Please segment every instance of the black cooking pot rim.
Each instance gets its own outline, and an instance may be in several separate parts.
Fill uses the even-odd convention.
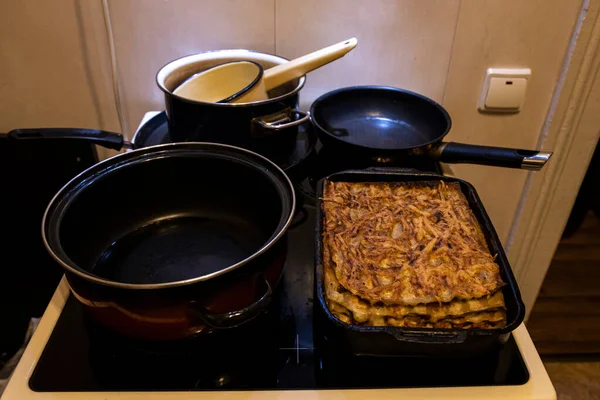
[[[245,52],[253,54],[261,54],[278,58],[289,61],[289,59],[270,53],[244,49],[225,49],[223,50],[215,50],[197,53],[189,54],[170,61],[162,66],[155,75],[155,81],[160,90],[166,95],[174,97],[181,101],[192,104],[197,104],[206,106],[223,107],[230,107],[241,108],[274,103],[278,102],[293,95],[298,93],[304,86],[306,81],[306,75],[298,78],[299,82],[295,89],[279,96],[266,100],[262,100],[245,103],[220,103],[206,102],[191,100],[175,94],[171,91],[159,80],[159,76],[164,69],[172,64],[188,58],[214,53],[213,54],[231,52]],[[245,60],[248,61],[255,61],[253,60]],[[244,61],[243,59],[237,61]]]
[[[46,209],[42,221],[42,239],[47,250],[54,259],[66,270],[87,280],[107,286],[128,289],[163,289],[187,285],[212,279],[225,274],[243,266],[267,251],[284,236],[293,218],[296,204],[295,191],[292,183],[283,170],[267,158],[248,150],[233,146],[221,144],[200,142],[187,142],[157,145],[127,152],[110,158],[92,166],[79,174],[62,187],[51,200]],[[281,189],[277,191],[283,199],[282,191],[289,191],[290,201],[288,215],[284,215],[285,207],[282,213],[282,217],[272,236],[252,255],[234,264],[215,272],[197,277],[177,281],[149,284],[125,283],[99,277],[80,267],[70,259],[60,244],[60,239],[56,240],[57,246],[51,246],[49,236],[53,232],[58,235],[62,216],[77,195],[92,183],[101,179],[111,172],[130,165],[137,160],[142,161],[203,151],[209,153],[216,150],[226,150],[240,157],[241,161],[255,162],[254,167],[264,172],[275,172],[265,174]]]
[[[311,122],[316,128],[330,136],[334,137],[327,128],[318,122],[315,116],[317,108],[322,107],[324,102],[336,95],[346,93],[371,91],[394,92],[411,95],[423,101],[432,105],[439,110],[446,121],[447,126],[444,132],[436,138],[420,144],[400,149],[389,149],[393,151],[402,150],[408,150],[428,146],[440,142],[449,132],[452,126],[452,121],[450,116],[446,109],[440,104],[428,97],[419,93],[400,88],[390,86],[374,85],[363,85],[361,86],[355,86],[345,87],[333,90],[326,93],[317,98],[311,105],[310,110]],[[354,146],[364,148],[364,146],[354,144]]]

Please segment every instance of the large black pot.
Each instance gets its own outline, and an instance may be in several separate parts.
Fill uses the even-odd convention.
[[[209,103],[189,100],[172,93],[181,83],[194,74],[220,64],[238,60],[248,60],[256,62],[265,69],[288,61],[284,58],[269,54],[245,50],[221,50],[187,56],[170,62],[159,70],[156,77],[157,84],[164,93],[165,103],[169,124],[169,131],[174,142],[195,141],[223,143],[255,150],[263,154],[292,150],[298,125],[309,120],[308,113],[296,109],[298,102],[298,93],[304,85],[305,78],[296,79],[270,92],[268,100],[246,103]]]
[[[203,143],[181,143],[149,147],[113,157],[88,169],[66,184],[51,201],[43,218],[42,235],[48,251],[64,269],[74,295],[100,323],[123,334],[142,339],[159,340],[181,339],[219,329],[233,328],[254,318],[266,308],[282,272],[287,249],[285,233],[292,219],[295,202],[293,186],[282,170],[262,156],[242,149],[224,145]]]

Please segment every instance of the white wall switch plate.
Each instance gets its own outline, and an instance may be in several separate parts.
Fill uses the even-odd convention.
[[[528,80],[532,77],[530,68],[488,68],[484,82],[478,105],[478,109],[483,112],[514,113],[518,112],[523,108]]]

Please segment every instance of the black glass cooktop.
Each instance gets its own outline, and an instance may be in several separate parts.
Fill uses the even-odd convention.
[[[29,382],[31,389],[42,392],[107,391],[241,390],[434,387],[446,386],[522,385],[530,378],[512,337],[500,351],[475,358],[447,359],[404,357],[371,357],[350,355],[329,342],[326,346],[312,316],[319,308],[313,308],[315,209],[314,187],[317,180],[339,170],[372,167],[414,168],[440,173],[440,165],[428,159],[384,159],[360,158],[329,152],[317,144],[317,151],[304,151],[298,172],[306,173],[309,177],[297,186],[298,203],[303,205],[288,232],[289,250],[283,277],[275,292],[274,301],[264,315],[232,331],[221,331],[194,341],[167,344],[145,343],[124,338],[107,331],[93,322],[73,297],[68,299]],[[308,130],[298,138],[310,137]]]
[[[476,358],[454,359],[441,359],[405,357],[359,357],[345,354],[333,345],[319,346],[320,338],[313,330],[313,264],[315,213],[310,201],[305,201],[305,218],[289,231],[289,252],[284,274],[274,302],[266,314],[234,332],[222,332],[193,342],[158,345],[128,340],[106,331],[87,318],[79,304],[70,296],[29,383],[32,389],[41,392],[64,391],[137,391],[303,389],[432,387],[441,386],[519,385],[528,381],[528,373],[512,337],[499,352]]]

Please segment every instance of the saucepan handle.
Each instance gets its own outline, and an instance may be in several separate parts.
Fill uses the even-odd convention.
[[[55,139],[69,139],[84,140],[110,149],[119,150],[124,146],[124,137],[120,134],[99,130],[89,129],[67,128],[40,128],[38,129],[16,129],[9,132],[7,136],[11,139],[24,140]]]
[[[520,149],[474,145],[451,142],[439,144],[431,150],[430,155],[434,158],[442,162],[451,163],[462,163],[477,164],[531,170],[537,171],[541,169],[551,157],[552,153],[533,150]]]
[[[215,313],[208,310],[202,305],[196,302],[191,302],[190,307],[192,313],[209,326],[216,329],[225,329],[234,328],[257,317],[270,304],[273,294],[272,289],[266,278],[263,276],[265,287],[265,292],[262,297],[252,304],[240,310],[223,313]]]
[[[296,109],[287,108],[278,112],[264,116],[255,118],[251,121],[252,134],[257,137],[266,136],[281,130],[301,125],[303,123],[310,120],[310,115],[308,112]]]

